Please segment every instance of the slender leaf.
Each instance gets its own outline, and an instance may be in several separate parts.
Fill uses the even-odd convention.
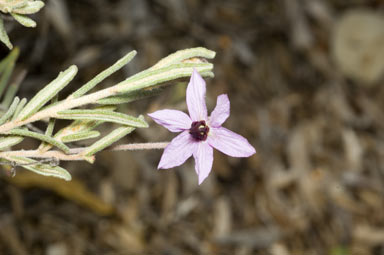
[[[16,109],[12,118],[12,120],[15,120],[18,116],[21,111],[27,102],[27,99],[25,98],[23,98],[18,105]]]
[[[132,132],[135,128],[131,127],[119,127],[104,137],[85,149],[81,154],[85,155],[86,156],[91,156],[100,151],[106,148],[112,144],[126,135]]]
[[[7,134],[12,135],[16,135],[34,138],[45,142],[55,146],[62,150],[66,153],[69,153],[69,148],[63,143],[51,137],[44,134],[42,134],[26,130],[18,129],[15,129],[8,131]]]
[[[9,39],[8,35],[4,26],[4,23],[2,18],[0,18],[0,41],[4,43],[10,50],[11,48],[12,50],[13,46]]]
[[[70,124],[69,126],[65,127],[60,130],[55,134],[54,139],[55,139],[61,142],[63,137],[81,132],[90,131],[94,128],[103,123],[102,121],[91,121],[85,120],[87,121],[81,120],[77,120]],[[48,144],[43,145],[39,146],[38,150],[42,152],[45,152],[49,150],[52,146]]]
[[[17,47],[15,47],[7,56],[0,61],[0,73],[2,73],[9,62],[13,61],[14,62],[16,61],[19,55],[19,48]]]
[[[27,1],[30,1],[28,0],[5,0],[5,4],[4,1],[4,0],[1,2],[0,3],[0,10],[5,13],[9,13],[10,12],[15,8],[20,8],[26,5]]]
[[[81,132],[85,132],[90,131],[95,128],[99,125],[103,123],[103,121],[85,120],[76,120],[68,126],[62,129],[56,133],[55,138],[56,139],[60,140],[63,138],[62,137],[74,134]]]
[[[81,132],[74,134],[63,136],[61,139],[61,141],[65,142],[65,143],[77,141],[89,139],[98,137],[99,135],[100,137],[100,132],[96,131],[84,131],[86,132]]]
[[[163,88],[151,88],[153,89],[148,89],[140,90],[129,93],[108,97],[97,101],[98,104],[103,104],[112,105],[129,103],[138,100],[153,96],[158,94],[163,91]]]
[[[16,47],[15,49],[10,52],[10,53],[6,58],[5,64],[0,80],[0,96],[2,96],[6,86],[13,71],[15,63],[18,57],[19,53],[19,49]]]
[[[53,133],[56,120],[55,118],[50,118],[48,124],[46,131],[45,130],[45,135],[52,137],[52,135]],[[50,101],[53,103],[57,102],[58,100],[58,95],[57,95]],[[43,142],[39,147],[43,146],[47,143]]]
[[[106,78],[111,75],[115,72],[119,70],[125,65],[131,61],[137,53],[136,51],[131,51],[122,58],[118,60],[118,61],[108,68],[100,73],[91,80],[84,85],[72,94],[70,97],[76,98],[81,96],[85,94]]]
[[[11,14],[15,20],[19,22],[22,25],[26,27],[36,27],[36,22],[30,18],[21,14],[16,14],[18,13],[11,12]]]
[[[0,64],[0,74],[2,73],[5,67],[8,62],[9,57],[9,53],[8,56],[1,59]]]
[[[2,73],[10,61],[14,61],[15,62],[19,54],[19,50],[16,46],[5,58],[1,59],[0,64],[0,73]]]
[[[52,166],[48,164],[40,163],[37,161],[29,158],[13,156],[10,156],[6,159],[12,161],[24,168],[34,172],[38,174],[46,176],[50,176],[60,178],[69,181],[71,180],[71,176],[69,172],[63,168],[59,166]]]
[[[145,128],[149,126],[143,119],[137,118],[121,113],[109,111],[101,110],[67,110],[63,111],[57,113],[57,118],[62,119],[69,119],[76,120],[74,119],[91,120],[97,120],[116,123],[130,126],[140,128]]]
[[[152,67],[150,69],[152,70],[162,68],[173,64],[177,64],[188,59],[195,58],[199,58],[197,57],[211,59],[215,57],[216,53],[215,52],[202,47],[195,47],[197,48],[192,48],[178,51],[164,58],[157,63]]]
[[[71,135],[82,132],[90,131],[94,128],[103,123],[102,121],[97,121],[81,120],[77,120],[70,124],[69,126],[65,127],[60,130],[55,134],[54,139],[55,139],[61,142],[63,137]],[[45,145],[40,145],[38,149],[41,152],[45,152],[52,148],[52,145],[48,144],[43,144]]]
[[[51,137],[52,137],[53,132],[56,120],[55,118],[50,118],[48,124],[47,128],[45,132],[45,135]],[[45,142],[43,142],[39,145],[38,150],[40,150],[45,147],[49,146],[49,148],[53,147],[49,144]]]
[[[37,12],[42,8],[44,7],[44,2],[40,1],[27,1],[25,5],[18,8],[14,8],[12,11],[13,13],[22,14],[33,14]]]
[[[44,88],[37,93],[29,102],[21,112],[18,118],[24,120],[32,115],[38,111],[44,105],[50,100],[72,80],[78,71],[77,67],[73,65],[63,72],[60,73],[57,78],[50,83]]]
[[[69,135],[76,134],[76,133],[90,131],[95,128],[99,125],[103,123],[103,121],[83,120],[76,120],[66,127],[65,127],[61,129],[55,134],[54,138],[57,140],[61,141],[62,137]],[[101,110],[112,111],[116,109],[116,107],[114,106],[103,106],[95,108]],[[39,151],[44,152],[49,150],[52,146],[48,144],[48,145],[38,147]]]
[[[15,145],[21,142],[24,138],[20,136],[1,136],[0,139],[0,150],[3,150],[10,147]]]
[[[55,124],[55,120],[54,118],[50,118],[48,124],[45,134],[45,135],[50,136],[52,136]]]
[[[11,118],[14,113],[15,112],[20,101],[21,100],[17,97],[15,97],[14,100],[11,105],[7,111],[0,119],[0,125],[4,124],[9,118]]]
[[[6,108],[8,108],[12,102],[19,89],[21,83],[24,79],[27,72],[25,71],[27,70],[24,70],[20,72],[15,79],[10,85],[7,89],[2,103],[0,104]]]
[[[199,72],[202,77],[209,78],[213,78],[215,77],[213,72],[211,71],[203,71]]]
[[[141,89],[146,88],[165,82],[176,79],[185,77],[189,77],[192,73],[195,68],[199,73],[204,74],[211,71],[214,66],[210,63],[201,63],[197,64],[193,63],[183,63],[181,64],[176,64],[172,65],[162,68],[142,72],[123,81],[116,85],[119,93],[126,93]]]

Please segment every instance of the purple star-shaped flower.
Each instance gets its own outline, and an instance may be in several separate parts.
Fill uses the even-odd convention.
[[[217,99],[217,104],[210,117],[208,117],[205,100],[206,88],[205,82],[198,72],[194,70],[187,88],[186,96],[186,100],[190,116],[178,110],[160,110],[148,115],[157,123],[163,126],[172,132],[180,132],[182,133],[175,137],[165,149],[158,166],[159,169],[166,169],[178,166],[184,163],[189,157],[193,155],[195,160],[195,169],[198,177],[200,185],[209,174],[211,170],[213,162],[213,148],[233,157],[248,157],[252,155],[256,152],[253,146],[250,145],[247,139],[221,126],[230,115],[230,102],[226,94],[219,95]]]

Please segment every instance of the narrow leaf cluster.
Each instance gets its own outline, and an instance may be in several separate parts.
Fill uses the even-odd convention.
[[[26,16],[32,14],[37,13],[40,9],[44,7],[44,2],[40,1],[30,0],[0,0],[0,11],[6,14],[10,14],[14,19],[22,25],[26,27],[36,27],[36,22],[30,18]],[[12,44],[5,29],[4,22],[2,18],[0,18],[0,40],[10,49],[14,48]]]
[[[9,85],[9,80],[19,51],[15,48],[5,59],[0,62],[0,96],[4,96],[1,104],[0,127],[0,160],[13,166],[19,166],[43,175],[70,180],[72,176],[65,170],[57,165],[58,160],[83,160],[93,163],[96,153],[104,150],[120,139],[139,128],[147,128],[148,124],[142,115],[136,117],[116,111],[118,104],[129,103],[144,98],[159,94],[165,85],[177,79],[189,77],[195,68],[202,76],[213,77],[213,65],[206,60],[215,57],[215,52],[202,48],[193,48],[176,52],[161,60],[155,65],[124,80],[113,86],[98,90],[97,86],[104,80],[130,62],[136,54],[136,51],[130,52],[108,68],[80,87],[66,98],[61,99],[59,94],[75,77],[79,68],[72,66],[62,72],[28,101],[15,96],[20,82],[20,74]],[[24,151],[13,151],[11,147],[22,142],[25,138],[34,139],[41,142],[36,150]],[[96,128],[105,123],[111,123],[118,126],[104,134]],[[56,122],[62,119],[73,121],[68,125],[55,132]],[[37,122],[41,122],[46,126],[45,131],[40,131],[33,126]],[[79,148],[73,147],[78,141],[85,141],[90,145]]]

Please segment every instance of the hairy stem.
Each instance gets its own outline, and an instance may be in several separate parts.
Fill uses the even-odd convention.
[[[159,142],[157,143],[143,143],[129,144],[119,145],[109,148],[108,150],[114,151],[118,151],[137,150],[158,149],[163,149],[170,143],[168,142]]]
[[[84,156],[76,154],[66,154],[61,151],[49,151],[42,153],[38,150],[20,150],[18,151],[10,151],[0,152],[0,158],[6,158],[6,159],[12,156],[22,157],[35,158],[54,158],[59,160],[68,161],[76,161],[85,160]]]
[[[76,161],[85,160],[90,161],[88,156],[86,160],[83,155],[79,154],[86,148],[73,148],[69,150],[69,154],[66,154],[61,151],[54,150],[52,151],[42,152],[38,150],[28,150],[10,151],[0,152],[0,158],[8,158],[11,156],[25,157],[34,158],[54,158],[58,160],[67,161]],[[159,142],[157,143],[140,143],[126,144],[114,146],[108,148],[103,151],[116,151],[139,150],[160,149],[164,149],[170,142]],[[95,157],[91,156],[92,160]]]

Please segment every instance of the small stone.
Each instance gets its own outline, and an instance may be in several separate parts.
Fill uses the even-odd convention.
[[[355,9],[348,12],[341,16],[335,25],[331,44],[333,57],[341,72],[346,76],[356,81],[366,84],[373,84],[381,78],[384,71],[384,16],[376,12],[363,9]]]
[[[68,250],[66,244],[62,242],[59,242],[51,244],[47,247],[46,254],[47,255],[66,255],[68,254]]]

